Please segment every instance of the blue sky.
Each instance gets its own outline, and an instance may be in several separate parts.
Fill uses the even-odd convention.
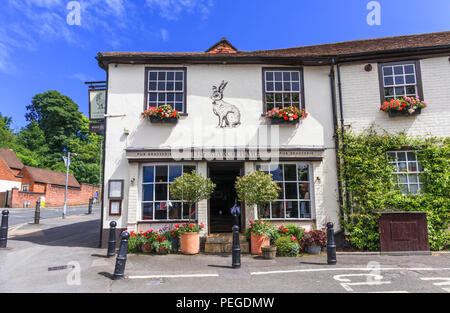
[[[371,0],[163,0],[80,0],[81,14],[81,25],[67,25],[68,0],[1,0],[0,21],[0,112],[4,115],[13,117],[16,130],[26,125],[24,115],[33,95],[49,90],[57,90],[73,99],[84,113],[88,113],[88,102],[87,89],[83,81],[105,80],[105,72],[99,68],[94,58],[99,51],[204,51],[223,37],[227,37],[234,46],[241,50],[273,49],[360,39],[450,30],[450,0],[378,0],[381,6],[381,25],[369,26],[366,20],[369,11],[366,6]]]

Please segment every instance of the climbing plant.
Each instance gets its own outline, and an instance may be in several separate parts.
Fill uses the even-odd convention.
[[[403,133],[376,132],[373,126],[359,134],[347,130],[344,134],[340,133],[342,148],[339,155],[341,161],[340,175],[346,190],[346,198],[342,207],[341,221],[352,245],[358,249],[371,250],[378,250],[380,245],[378,223],[379,213],[385,211],[425,211],[427,215],[430,246],[432,250],[438,250],[450,248],[450,138],[424,137],[411,137]],[[405,148],[416,151],[417,158],[423,168],[423,172],[420,177],[423,187],[420,194],[402,194],[395,184],[394,166],[390,163],[386,152]]]

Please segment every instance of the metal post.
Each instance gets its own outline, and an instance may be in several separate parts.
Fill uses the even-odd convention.
[[[9,212],[8,210],[4,210],[3,212],[2,210],[2,216],[0,234],[0,248],[5,248],[7,247],[8,227],[8,222]]]
[[[37,200],[36,204],[34,220],[34,224],[39,224],[40,220],[40,210],[41,204],[40,200]]]
[[[113,256],[115,255],[116,241],[116,228],[117,224],[115,221],[111,221],[113,222],[110,222],[110,230],[108,244],[107,256],[108,258]]]
[[[337,263],[336,256],[336,245],[334,239],[334,231],[333,227],[334,227],[333,223],[329,222],[327,225],[327,263],[330,265],[334,265]]]
[[[127,257],[128,243],[129,236],[130,236],[128,232],[124,231],[121,235],[121,241],[119,251],[117,256],[114,274],[114,280],[124,278],[124,274]]]
[[[91,197],[89,200],[88,213],[89,215],[92,214],[93,199]]]
[[[63,210],[63,214],[62,218],[65,219],[67,211],[67,197],[68,185],[68,181],[70,162],[70,152],[68,152],[68,155],[66,161],[66,175],[65,192],[64,203]]]
[[[239,268],[241,265],[241,253],[239,235],[239,227],[238,225],[234,225],[232,229],[233,229],[233,234],[232,253],[232,267],[235,268]]]

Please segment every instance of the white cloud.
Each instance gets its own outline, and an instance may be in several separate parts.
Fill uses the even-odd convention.
[[[165,29],[161,29],[161,37],[163,40],[164,41],[168,41],[169,37],[169,32]]]
[[[210,13],[210,9],[214,4],[213,0],[146,0],[146,3],[151,9],[159,11],[159,15],[165,19],[174,21],[179,19],[182,14],[186,12],[192,14],[199,14],[202,19],[207,19]]]

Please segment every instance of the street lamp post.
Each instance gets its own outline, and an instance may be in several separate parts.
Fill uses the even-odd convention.
[[[65,155],[63,158],[65,162],[66,168],[66,174],[65,193],[64,204],[63,209],[63,213],[62,218],[65,219],[67,211],[67,197],[68,187],[69,169],[71,161],[71,155],[75,157],[77,156],[77,154],[68,152],[67,158]]]

